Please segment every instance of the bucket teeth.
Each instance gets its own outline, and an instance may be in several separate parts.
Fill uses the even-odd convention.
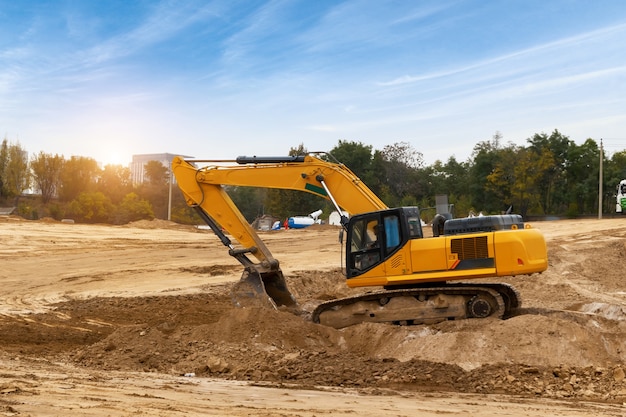
[[[293,296],[288,289],[283,275],[280,270],[265,273],[261,273],[255,268],[249,267],[245,269],[241,279],[234,286],[231,293],[234,303],[239,307],[267,307],[275,309],[282,306],[289,307],[295,307],[297,304]]]

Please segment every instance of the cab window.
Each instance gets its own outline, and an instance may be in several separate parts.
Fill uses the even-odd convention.
[[[352,232],[350,245],[351,257],[351,268],[363,271],[380,262],[381,256],[381,241],[382,237],[378,217],[374,218],[365,218],[354,223]]]
[[[392,216],[387,216],[383,219],[385,234],[385,255],[389,254],[395,250],[399,246],[401,241],[400,226],[400,222],[397,215],[390,215]]]

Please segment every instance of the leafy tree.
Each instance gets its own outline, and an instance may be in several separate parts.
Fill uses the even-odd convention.
[[[399,164],[402,168],[417,169],[423,167],[423,154],[414,149],[410,143],[406,142],[398,142],[391,145],[384,146],[382,150],[382,154],[387,162],[393,162]]]
[[[116,215],[116,223],[121,224],[129,223],[130,222],[145,219],[150,220],[154,219],[154,213],[150,204],[147,200],[142,199],[135,193],[131,192],[124,196],[117,208]]]
[[[605,173],[608,179],[608,183],[617,185],[621,180],[626,179],[626,150],[622,150],[613,154],[610,159],[608,164],[605,165],[606,170]]]
[[[179,204],[173,202],[171,216],[171,220],[178,223],[183,224],[193,225],[204,224],[203,220],[199,216],[195,210],[185,204]]]
[[[603,167],[604,177],[603,189],[604,191],[603,199],[605,210],[609,212],[614,212],[615,210],[617,186],[621,180],[626,179],[626,150],[625,150],[614,153],[607,161],[605,154],[605,159]]]
[[[8,142],[6,138],[4,138],[0,147],[0,199],[5,199],[8,197],[9,193],[7,188],[6,171],[9,159]]]
[[[109,198],[100,192],[82,192],[76,199],[70,202],[68,209],[68,214],[78,221],[89,223],[105,223],[110,221],[114,211],[114,207]]]
[[[169,181],[170,177],[168,168],[159,161],[147,161],[144,167],[144,174],[146,181],[137,188],[137,193],[143,198],[149,201],[157,218],[163,219],[167,218],[169,199]]]
[[[444,194],[448,195],[449,201],[453,198],[450,194],[450,192],[447,187],[448,174],[444,165],[441,161],[437,160],[434,164],[423,169],[422,174],[425,186],[424,193],[426,197],[422,199],[419,205],[423,221],[430,221],[436,215],[435,196],[439,194]]]
[[[487,175],[486,179],[485,190],[492,194],[499,203],[500,211],[513,205],[513,192],[516,180],[516,175],[515,167],[517,163],[517,155],[519,150],[516,146],[512,145],[505,148],[501,148],[496,151],[496,159],[491,172]]]
[[[384,202],[391,207],[391,198],[383,198],[384,195],[390,196],[390,191],[388,186],[384,183],[382,174],[385,170],[385,162],[384,157],[381,151],[376,150],[373,154],[369,167],[361,178],[368,187]]]
[[[424,185],[424,196],[421,200],[420,208],[423,210],[427,208],[434,208],[435,200],[435,196],[439,194],[447,195],[449,203],[453,205],[453,214],[457,217],[467,216],[471,212],[477,211],[472,207],[468,191],[469,183],[469,162],[463,163],[459,163],[453,155],[445,164],[438,160],[433,165],[423,168],[419,174]],[[430,214],[426,217],[429,219],[435,214]]]
[[[15,205],[18,205],[19,198],[23,192],[29,188],[30,184],[30,176],[28,159],[28,155],[18,142],[18,144],[13,144],[8,146],[8,159],[4,171],[4,187],[5,185],[9,197],[15,197]]]
[[[279,205],[283,205],[283,203],[280,199],[282,194],[280,192],[286,190],[267,190],[263,188],[251,187],[226,187],[227,192],[235,204],[240,210],[244,217],[251,223],[259,216],[265,214],[265,201],[268,192],[273,192],[276,194],[272,197]],[[283,216],[283,212],[274,207],[277,212],[271,211],[271,214]]]
[[[541,179],[545,177],[545,172],[553,166],[553,160],[551,152],[547,150],[538,154],[534,148],[526,148],[511,144],[497,151],[498,158],[492,171],[487,177],[486,189],[498,198],[503,204],[502,209],[512,207],[514,212],[526,216],[531,211],[537,213],[542,212],[540,186]]]
[[[552,163],[550,167],[545,167],[542,171],[542,177],[537,180],[540,196],[540,202],[544,212],[549,213],[563,212],[567,207],[568,203],[567,190],[568,186],[566,173],[570,156],[571,147],[575,144],[566,136],[562,135],[556,128],[550,135],[544,133],[536,134],[527,140],[530,149],[534,155],[540,156],[548,153],[551,155]]]
[[[546,209],[544,205],[543,192],[544,179],[549,176],[548,173],[554,166],[554,160],[552,152],[547,150],[537,153],[535,149],[531,148],[520,148],[517,158],[519,159],[515,167],[515,176],[516,180],[513,187],[514,207],[516,203],[520,209],[518,212],[524,216],[527,214],[546,214]]]
[[[95,192],[97,180],[100,175],[100,169],[96,160],[87,157],[77,156],[73,156],[63,164],[60,176],[60,189],[59,196],[62,201],[71,201],[75,199],[82,193]]]
[[[130,169],[121,165],[106,165],[101,173],[96,189],[109,197],[113,204],[118,204],[133,190]]]
[[[394,144],[385,146],[381,152],[384,170],[384,181],[388,188],[391,195],[388,197],[392,206],[415,205],[418,198],[422,197],[425,186],[422,182],[418,173],[423,164],[423,155],[417,151],[408,142],[400,142]]]
[[[483,141],[475,145],[472,156],[473,162],[470,168],[469,185],[468,189],[473,207],[487,214],[501,211],[503,208],[501,197],[496,194],[493,186],[487,187],[489,182],[488,177],[496,170],[500,157],[500,142],[502,137],[500,133],[496,132],[491,141]],[[502,183],[504,181],[499,177],[498,182]]]
[[[469,162],[458,162],[454,156],[451,156],[446,163],[443,170],[446,176],[446,187],[449,193],[460,194],[467,189],[467,185],[469,165]]]
[[[599,160],[600,152],[597,143],[592,139],[588,139],[580,146],[574,144],[571,146],[568,155],[567,180],[568,200],[571,206],[569,215],[591,213],[597,210],[598,182],[599,174]]]
[[[147,180],[147,183],[154,186],[160,187],[169,183],[169,171],[167,167],[163,163],[159,161],[152,160],[147,162],[144,166],[144,174]]]
[[[343,164],[347,167],[367,185],[374,190],[375,184],[379,182],[377,173],[373,172],[373,149],[371,145],[365,145],[359,142],[339,140],[337,145],[329,152],[335,160],[334,162],[338,162]]]
[[[384,180],[384,175],[385,165],[384,156],[380,150],[373,151],[373,147],[359,142],[339,140],[337,145],[329,152],[332,156],[331,161],[342,163],[348,168],[358,177],[384,202],[388,205],[392,205],[393,195],[388,185]]]
[[[552,158],[549,152],[543,153],[539,155],[535,155],[533,151],[526,148],[519,147],[515,156],[516,162],[513,167],[513,174],[514,180],[511,187],[511,207],[516,208],[515,212],[525,216],[531,211],[539,212],[540,200],[540,196],[538,188],[538,181],[546,166],[540,166],[540,162],[544,161],[551,165]]]
[[[358,176],[362,178],[367,175],[369,170],[370,170],[372,158],[372,145],[365,145],[359,142],[339,140],[338,143],[329,153],[333,156],[336,161],[345,165]]]
[[[65,159],[57,154],[54,155],[41,152],[31,160],[31,168],[35,184],[41,193],[42,204],[46,205],[56,194],[60,184],[60,176]]]

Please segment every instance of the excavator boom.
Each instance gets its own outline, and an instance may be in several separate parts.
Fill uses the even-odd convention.
[[[290,157],[251,157],[241,156],[234,160],[201,160],[187,161],[180,157],[174,157],[172,164],[172,170],[188,205],[195,208],[203,219],[229,249],[229,254],[237,259],[244,267],[243,277],[233,291],[233,300],[239,305],[268,304],[275,307],[280,306],[295,307],[297,303],[288,289],[278,262],[241,213],[225,190],[223,186],[248,186],[296,190],[310,193],[333,202],[333,195],[342,195],[342,210],[350,214],[387,208],[385,204],[355,175],[345,165],[328,162],[311,155]],[[225,233],[224,229],[237,241],[237,248]]]

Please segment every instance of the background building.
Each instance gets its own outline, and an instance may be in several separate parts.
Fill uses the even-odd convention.
[[[141,154],[132,156],[132,161],[130,165],[132,184],[136,185],[144,183],[144,165],[150,161],[157,161],[161,163],[170,170],[172,160],[175,156],[179,156],[178,154],[162,153],[156,154]],[[183,158],[194,158],[189,156],[183,156]],[[175,177],[173,182],[175,183]]]

